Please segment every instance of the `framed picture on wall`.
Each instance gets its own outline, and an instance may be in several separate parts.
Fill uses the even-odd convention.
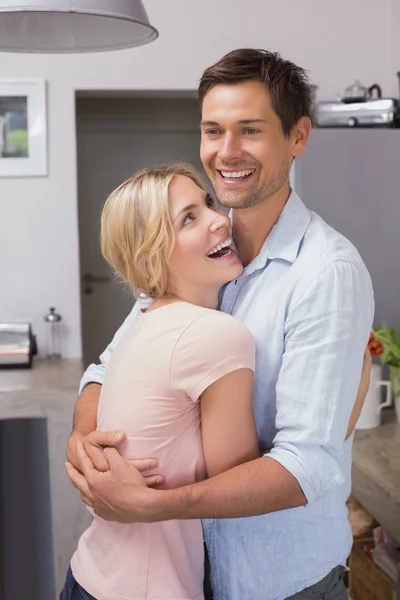
[[[46,113],[46,84],[44,80],[38,79],[0,79],[0,177],[22,177],[47,176],[47,136]]]

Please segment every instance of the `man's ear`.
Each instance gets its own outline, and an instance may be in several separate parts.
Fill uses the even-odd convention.
[[[294,127],[292,133],[293,149],[292,153],[294,157],[301,155],[304,151],[306,147],[312,127],[311,121],[308,117],[304,116],[299,119],[299,120]]]

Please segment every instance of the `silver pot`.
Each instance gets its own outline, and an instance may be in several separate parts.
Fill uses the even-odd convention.
[[[381,89],[378,84],[374,84],[368,88],[362,85],[360,81],[356,80],[353,84],[345,89],[344,95],[342,98],[342,102],[347,103],[365,102],[374,99],[380,99],[382,96]]]

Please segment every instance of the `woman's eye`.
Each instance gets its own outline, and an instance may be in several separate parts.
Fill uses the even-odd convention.
[[[191,213],[189,213],[185,218],[183,222],[183,226],[187,225],[195,219],[194,215]]]

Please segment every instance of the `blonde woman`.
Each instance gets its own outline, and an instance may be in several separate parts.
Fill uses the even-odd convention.
[[[252,405],[252,388],[255,353],[253,338],[245,326],[230,316],[216,311],[219,291],[222,285],[238,276],[243,269],[231,242],[229,217],[215,207],[198,174],[190,166],[174,165],[143,170],[117,188],[106,201],[101,219],[101,246],[104,257],[131,286],[136,294],[143,294],[155,300],[150,308],[140,315],[120,341],[108,368],[100,399],[98,414],[98,430],[124,430],[128,437],[120,450],[125,458],[156,457],[170,487],[182,486],[212,476],[259,455]],[[82,536],[71,562],[72,570],[61,598],[75,599],[93,597],[99,600],[157,599],[182,600],[203,599],[203,540],[200,520],[170,521],[154,524],[122,524],[104,521],[95,514],[92,524]]]
[[[155,457],[169,487],[176,488],[220,473],[236,465],[260,456],[252,407],[252,390],[255,355],[254,341],[246,327],[229,315],[216,311],[219,291],[223,284],[238,277],[243,268],[232,245],[229,217],[215,207],[198,174],[188,165],[171,165],[143,170],[117,188],[106,201],[101,220],[101,244],[104,257],[131,286],[136,295],[143,294],[153,299],[151,307],[142,311],[120,340],[107,369],[98,409],[98,431],[126,431],[126,442],[119,448],[123,457],[135,459]],[[156,523],[123,524],[105,521],[93,513],[93,523],[80,539],[60,600],[176,600],[203,599],[204,552],[200,520],[173,520]],[[352,432],[368,387],[369,369],[367,359],[348,433]]]

